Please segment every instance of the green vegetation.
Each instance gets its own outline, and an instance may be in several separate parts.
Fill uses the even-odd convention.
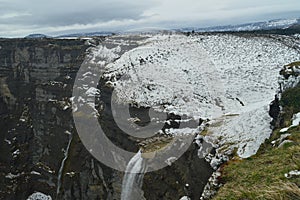
[[[143,151],[143,153],[150,153],[162,150],[169,146],[170,145],[174,142],[174,138],[170,137],[156,137],[149,141],[145,141],[143,145],[141,147]]]
[[[300,112],[300,85],[299,83],[297,87],[288,89],[284,92],[280,101],[280,105],[284,108],[283,110],[282,119],[285,119],[285,122],[281,125],[284,126],[288,126],[290,122],[290,120],[293,114],[296,113]]]
[[[300,177],[287,179],[285,174],[293,170],[300,170],[300,128],[298,127],[288,132],[292,135],[287,138],[295,142],[283,146],[282,148],[274,147],[270,143],[259,151],[258,154],[247,159],[241,160],[236,158],[228,162],[222,169],[222,176],[221,181],[225,185],[219,189],[217,196],[213,199],[268,199],[272,200],[277,199],[300,199]]]
[[[270,200],[300,200],[300,176],[290,178],[286,178],[285,175],[291,171],[296,170],[300,170],[300,126],[291,128],[285,133],[279,133],[280,128],[274,131],[270,139],[269,139],[262,145],[256,155],[244,160],[235,157],[221,168],[222,176],[219,181],[223,184],[214,199],[219,200],[231,200],[229,199],[246,200],[254,199],[263,200],[265,199]],[[296,87],[288,90],[283,93],[280,103],[283,108],[283,113],[280,117],[283,122],[281,126],[288,126],[290,123],[292,115],[300,111],[300,84]],[[281,135],[287,133],[291,134],[286,139],[294,142],[284,144],[281,148],[277,147],[279,143],[278,139]]]

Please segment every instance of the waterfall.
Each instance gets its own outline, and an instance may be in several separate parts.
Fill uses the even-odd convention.
[[[126,171],[123,180],[122,185],[121,200],[141,200],[145,199],[143,195],[143,192],[141,188],[142,187],[144,174],[146,170],[146,165],[142,156],[142,154],[140,150],[136,155],[132,157],[128,164],[126,168]]]
[[[66,160],[67,160],[69,153],[69,149],[73,138],[72,133],[68,132],[65,132],[69,134],[69,141],[66,149],[64,153],[64,157],[61,163],[61,165],[58,173],[57,188],[57,195],[59,194],[61,186],[62,179],[62,175]]]

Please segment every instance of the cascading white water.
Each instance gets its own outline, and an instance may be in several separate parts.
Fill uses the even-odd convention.
[[[143,183],[143,179],[146,168],[146,166],[140,150],[136,155],[132,157],[128,164],[126,168],[126,171],[123,180],[122,185],[121,200],[140,200],[145,199],[143,195],[143,192],[141,188]]]
[[[59,194],[61,186],[62,179],[62,175],[66,160],[67,160],[69,153],[69,151],[73,137],[72,133],[69,133],[68,131],[69,137],[69,141],[66,149],[64,153],[64,157],[61,163],[61,164],[58,174],[57,189],[57,195]]]

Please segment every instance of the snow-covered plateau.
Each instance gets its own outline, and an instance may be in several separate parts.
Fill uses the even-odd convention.
[[[208,119],[209,127],[204,139],[219,147],[237,148],[238,155],[244,159],[256,153],[260,145],[271,133],[270,123],[271,119],[268,113],[270,104],[278,90],[278,83],[279,73],[283,66],[300,59],[299,51],[271,37],[255,36],[244,35],[240,36],[227,34],[208,34],[188,36],[180,34],[155,34],[149,35],[139,42],[138,46],[126,52],[119,57],[114,53],[121,50],[107,48],[101,45],[93,49],[95,55],[106,51],[106,57],[111,54],[113,62],[105,65],[104,76],[112,86],[119,102],[128,103],[134,103],[135,105],[151,107],[159,111],[181,115],[186,115],[195,119]],[[114,43],[127,43],[117,37]],[[113,41],[114,37],[108,39]]]

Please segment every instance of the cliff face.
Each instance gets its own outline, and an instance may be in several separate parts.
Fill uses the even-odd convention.
[[[85,58],[86,50],[89,46],[83,40],[27,39],[0,39],[0,46],[0,168],[0,199],[27,199],[33,192],[41,192],[50,196],[54,199],[119,199],[120,197],[123,173],[111,169],[105,166],[92,157],[82,144],[76,132],[71,113],[71,104],[70,99],[75,76],[81,64]],[[175,199],[185,195],[190,195],[198,198],[212,171],[209,165],[204,160],[196,159],[198,147],[193,145],[174,165],[159,171],[146,175],[143,188],[147,199],[157,199],[156,193],[169,199]],[[109,113],[106,122],[108,129],[115,128]],[[187,183],[192,186],[187,189],[183,186]],[[113,132],[117,135],[122,133],[117,130]],[[102,42],[99,37],[96,42]],[[104,97],[108,95],[104,90]]]
[[[93,160],[75,135],[70,142],[70,133],[75,132],[72,119],[69,99],[71,96],[74,77],[84,58],[87,46],[81,40],[54,40],[48,39],[40,40],[20,39],[0,40],[0,77],[1,87],[0,91],[1,135],[1,155],[0,159],[1,173],[0,183],[1,199],[26,199],[32,192],[39,191],[55,198],[59,190],[63,190],[64,198],[70,199],[95,199],[98,195],[101,199],[105,194],[103,186],[103,181],[99,176],[100,164]],[[64,162],[65,166],[61,169],[64,158],[71,152],[76,160],[70,157]],[[71,170],[77,173],[66,176],[65,174]],[[71,148],[66,152],[69,141]],[[63,175],[59,178],[60,168]],[[60,181],[62,185],[59,189]],[[67,183],[67,188],[63,186]]]

